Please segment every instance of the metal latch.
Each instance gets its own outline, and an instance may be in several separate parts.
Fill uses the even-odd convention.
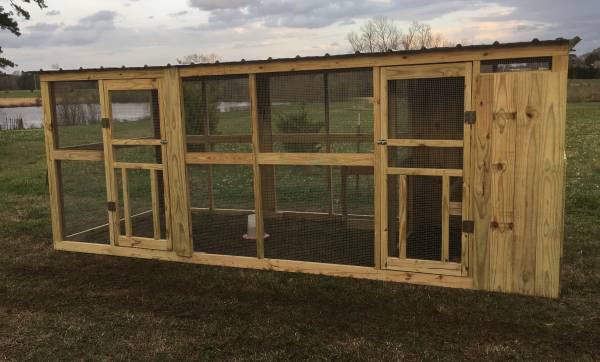
[[[471,125],[476,123],[476,112],[474,111],[466,111],[464,115],[464,122]]]
[[[110,127],[110,123],[109,118],[102,118],[101,120],[102,124],[102,128],[108,128]]]
[[[165,145],[168,143],[168,140],[165,139],[161,139],[160,142],[160,144]]]
[[[380,139],[376,141],[377,144],[382,145],[387,145],[387,139]]]
[[[112,201],[108,202],[107,203],[107,207],[108,211],[112,212],[116,211],[116,203]]]
[[[462,232],[469,233],[473,233],[474,231],[474,221],[472,220],[463,220],[462,225]]]

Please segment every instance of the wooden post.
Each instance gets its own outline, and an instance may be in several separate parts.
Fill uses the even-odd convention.
[[[442,177],[442,197],[441,214],[442,218],[441,227],[442,236],[441,251],[441,262],[449,262],[449,240],[450,218],[450,186],[449,177],[450,176],[446,175]]]
[[[164,70],[164,77],[160,84],[163,114],[164,114],[165,134],[167,142],[166,149],[167,161],[165,166],[169,182],[170,217],[172,245],[173,250],[180,256],[191,256],[193,252],[193,247],[191,235],[191,212],[187,171],[185,162],[186,146],[185,129],[184,125],[182,87],[178,68],[169,67]]]
[[[207,139],[210,135],[210,130],[209,107],[207,93],[206,81],[202,79],[201,84],[201,91],[202,93],[201,98],[203,113],[202,111],[203,121],[204,135]],[[208,167],[207,182],[208,207],[210,211],[214,210],[213,180],[213,167],[214,166],[210,165],[205,166]],[[212,143],[208,142],[205,145],[205,152],[212,152]]]
[[[264,258],[264,225],[262,192],[261,167],[258,162],[257,154],[259,153],[259,148],[260,144],[259,139],[259,130],[258,107],[256,81],[256,74],[249,74],[248,82],[251,107],[252,144],[253,156],[253,182],[255,209],[256,221],[256,236],[257,258]]]
[[[387,200],[385,166],[383,162],[384,156],[384,147],[377,144],[377,140],[383,137],[386,133],[382,124],[382,115],[384,112],[382,108],[387,108],[382,104],[381,97],[381,67],[373,67],[373,124],[374,130],[373,134],[374,156],[374,209],[375,229],[374,252],[374,263],[376,269],[381,269],[386,265],[383,261],[387,256]]]
[[[329,81],[328,72],[324,71],[323,74],[324,107],[325,128],[326,134],[326,152],[329,153],[331,152],[330,128],[331,128],[330,121],[330,108],[329,91],[328,93],[329,85]],[[333,215],[334,207],[334,200],[332,180],[333,178],[333,170],[331,166],[327,166],[327,184],[329,195],[329,200],[328,211],[329,215]]]
[[[271,106],[269,78],[264,76],[255,76],[255,84],[257,103],[257,108],[259,147],[258,152],[273,152],[273,138],[271,116]],[[261,180],[262,204],[264,212],[274,213],[277,209],[275,183],[275,177],[274,166],[270,165],[263,165],[261,168]]]

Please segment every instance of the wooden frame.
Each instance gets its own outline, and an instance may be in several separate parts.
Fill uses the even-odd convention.
[[[403,52],[386,54],[174,67],[97,70],[41,73],[41,83],[54,249],[60,250],[271,270],[279,270],[453,287],[493,290],[554,297],[558,296],[558,281],[562,236],[564,193],[564,131],[568,45],[565,40],[508,46],[470,47],[457,50]],[[255,258],[194,253],[191,234],[191,211],[186,166],[192,164],[217,165],[226,164],[249,165],[253,170],[254,195],[275,191],[272,165],[305,165],[338,166],[359,170],[371,168],[374,179],[374,214],[371,219],[349,214],[342,204],[342,214],[334,213],[332,205],[326,214],[278,212],[275,200],[255,197],[254,211],[257,216],[257,250]],[[256,75],[273,72],[320,71],[325,74],[323,87],[327,87],[329,70],[371,67],[373,76],[373,134],[330,133],[329,124],[325,134],[275,134],[264,140],[259,129],[267,127],[258,109],[261,101],[256,88],[264,86]],[[167,242],[157,238],[164,230],[154,229],[152,238],[132,235],[130,210],[124,214],[125,234],[119,234],[120,214],[109,211],[110,245],[103,245],[66,241],[63,233],[61,173],[58,165],[62,160],[104,163],[106,169],[121,168],[125,179],[123,194],[128,195],[126,169],[146,169],[151,179],[153,214],[158,208],[159,171],[163,173],[167,200]],[[110,119],[109,90],[158,89],[162,133],[160,138],[113,139],[110,127],[102,130],[103,145],[57,149],[55,145],[54,112],[52,81],[98,80],[102,117]],[[264,256],[263,216],[280,217],[352,217],[355,221],[374,223],[374,268],[269,259]],[[387,139],[387,79],[413,79],[442,76],[466,76],[464,110],[476,111],[477,123],[465,126],[463,140],[407,139]],[[391,196],[406,200],[407,178],[410,174],[441,177],[442,199],[440,210],[445,231],[451,216],[463,215],[463,220],[473,221],[473,233],[463,231],[461,263],[450,262],[447,250],[449,235],[444,231],[442,261],[406,259],[406,243],[399,243],[399,257],[388,257],[387,201]],[[181,82],[184,77],[235,75],[248,75],[248,91],[251,107],[251,135],[216,135],[186,136]],[[463,149],[463,170],[389,167],[387,163],[387,149],[377,143],[385,138],[389,147],[451,147]],[[333,142],[374,143],[373,153],[275,153],[267,144],[271,142],[302,143],[309,140],[329,146]],[[522,72],[518,74],[480,74],[480,61],[484,60],[552,56],[552,71]],[[115,162],[114,147],[161,146],[164,165]],[[534,111],[523,109],[521,103],[501,104],[497,97],[501,89],[509,89],[508,97],[520,97],[526,91]],[[248,143],[253,151],[246,153],[211,152],[212,145],[220,143]],[[450,200],[450,177],[463,177],[463,201]],[[106,173],[107,201],[118,201],[117,181],[113,171]],[[399,175],[400,188],[389,194],[385,181],[388,175]],[[399,236],[407,233],[405,209],[399,211]],[[186,144],[206,144],[209,152],[186,152]],[[211,205],[211,212],[247,213],[249,210],[220,210]],[[513,115],[502,122],[508,125],[500,132],[499,123],[504,113]],[[501,188],[508,194],[514,193],[514,201],[498,196]],[[332,200],[332,180],[329,172],[328,189]],[[543,205],[537,212],[527,205]],[[128,210],[130,201],[126,196],[123,207]],[[535,122],[545,122],[546,127],[537,127]],[[542,175],[546,183],[535,183]],[[506,146],[515,143],[514,152]],[[533,247],[527,240],[536,240]]]

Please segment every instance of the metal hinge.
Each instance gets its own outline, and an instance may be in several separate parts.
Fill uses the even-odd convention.
[[[377,144],[382,145],[387,145],[387,139],[380,139],[376,141]]]
[[[165,145],[168,144],[168,140],[164,139],[161,139],[160,142],[161,145]]]
[[[474,231],[474,221],[472,220],[463,220],[462,225],[462,232],[469,233],[473,233]]]
[[[112,201],[108,202],[107,203],[107,207],[108,211],[112,212],[116,211],[116,203]]]
[[[471,125],[476,123],[476,112],[474,111],[466,111],[464,115],[464,122]]]
[[[102,128],[108,128],[110,127],[110,123],[109,118],[102,118],[101,120],[102,124]]]

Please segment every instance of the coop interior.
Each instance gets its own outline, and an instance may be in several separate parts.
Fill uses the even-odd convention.
[[[187,164],[194,251],[221,255],[258,256],[254,230],[256,197],[261,199],[264,228],[264,256],[268,258],[366,266],[374,266],[374,167],[349,165],[319,166],[319,153],[373,153],[373,76],[371,68],[344,70],[261,74],[256,76],[259,152],[273,154],[316,153],[314,165],[260,165],[260,194],[255,194],[253,165],[233,162],[225,164]],[[443,178],[435,176],[408,176],[388,175],[389,256],[441,261],[444,227],[450,234],[450,261],[460,262],[462,181],[460,177],[450,177],[452,213],[447,223],[441,213]],[[251,102],[247,75],[183,78],[182,84],[187,153],[252,154]],[[463,139],[464,77],[449,78],[389,81],[389,138],[424,139]],[[109,244],[109,224],[106,208],[106,179],[104,162],[59,160],[57,167],[60,173],[64,240]],[[169,188],[161,167],[147,169],[115,167],[120,235],[159,239],[167,239],[169,226],[167,222]],[[52,82],[56,144],[58,149],[103,149],[98,83],[94,81]],[[158,90],[110,90],[109,95],[113,139],[160,139],[162,129]],[[389,167],[462,168],[462,148],[388,147]],[[162,165],[164,149],[158,145],[131,145],[121,142],[111,144],[116,165],[129,165],[137,163]],[[408,222],[405,247],[401,246],[398,229],[400,211],[404,208]],[[405,191],[400,195],[401,183]]]

